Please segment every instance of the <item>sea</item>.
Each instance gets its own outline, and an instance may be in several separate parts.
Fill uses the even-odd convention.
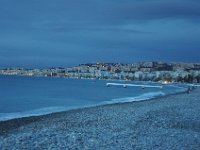
[[[157,88],[151,88],[131,87],[124,88],[123,86],[106,86],[107,83],[134,84],[147,85],[160,85],[159,83],[145,82],[118,81],[82,79],[55,78],[45,77],[39,77],[17,76],[10,76],[0,75],[0,121],[10,120],[10,119],[33,116],[37,116],[51,113],[86,107],[116,103],[121,103],[135,101],[149,100],[149,99],[162,96],[176,93],[186,91],[186,88],[180,85],[164,85],[163,89]]]

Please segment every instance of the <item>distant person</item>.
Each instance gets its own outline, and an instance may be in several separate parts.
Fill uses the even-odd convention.
[[[191,92],[191,88],[189,87],[188,86],[187,93],[188,94]]]

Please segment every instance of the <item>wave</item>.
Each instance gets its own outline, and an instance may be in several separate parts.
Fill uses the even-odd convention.
[[[161,92],[151,92],[147,93],[134,97],[129,97],[114,99],[107,101],[101,102],[103,103],[87,105],[71,107],[48,107],[34,110],[21,112],[5,113],[0,113],[0,121],[5,121],[18,118],[28,117],[35,116],[39,116],[52,113],[65,111],[74,109],[90,107],[95,106],[103,105],[107,104],[120,103],[129,102],[138,101],[147,100],[156,97],[165,95],[165,93]]]
[[[140,101],[151,99],[156,97],[165,96],[166,94],[164,92],[160,91],[156,92],[150,92],[142,94],[138,96],[133,97],[129,97],[121,98],[113,99],[110,101],[103,102],[106,104],[119,103],[129,102]]]
[[[132,97],[127,97],[114,99],[107,101],[102,102],[98,104],[84,105],[80,106],[68,107],[50,107],[33,110],[21,112],[5,113],[0,113],[0,121],[4,121],[19,118],[35,116],[39,116],[48,114],[52,113],[65,111],[74,109],[90,107],[102,105],[109,104],[119,103],[132,102],[148,100],[154,98],[164,96],[167,94],[161,91],[156,91],[158,92],[150,92],[142,94],[138,96]],[[179,90],[174,93],[177,93],[183,91],[179,89]],[[169,92],[168,94],[170,94]]]
[[[30,111],[19,112],[9,113],[0,113],[0,121],[4,121],[18,118],[27,117],[33,116],[37,116],[53,113],[58,112],[65,111],[71,108],[63,107],[46,107],[48,108],[43,108]]]

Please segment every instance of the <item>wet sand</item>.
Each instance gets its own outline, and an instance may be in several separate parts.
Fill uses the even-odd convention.
[[[0,150],[13,149],[81,149],[106,149],[110,150],[125,149],[186,149],[186,150],[191,149],[195,150],[200,148],[200,88],[193,90],[190,94],[180,94],[163,97],[145,101],[115,104],[80,109],[57,113],[36,117],[31,117],[11,120],[9,121],[0,122]]]

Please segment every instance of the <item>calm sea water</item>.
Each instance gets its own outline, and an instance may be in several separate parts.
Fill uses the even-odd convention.
[[[182,88],[167,86],[163,89],[155,88],[150,88],[142,89],[139,87],[132,87],[124,88],[120,86],[115,86],[107,87],[106,84],[109,81],[91,80],[83,80],[60,78],[55,78],[33,77],[5,76],[0,76],[0,120],[6,120],[20,117],[45,114],[58,111],[69,110],[69,109],[96,105],[109,103],[131,101],[143,100],[157,96],[169,94],[179,92],[183,90]],[[118,81],[112,81],[119,83],[125,83]]]

